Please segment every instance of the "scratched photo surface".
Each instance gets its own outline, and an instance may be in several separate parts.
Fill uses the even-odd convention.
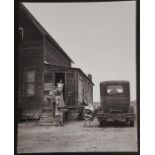
[[[138,152],[137,123],[136,64],[136,1],[122,1],[122,2],[62,3],[20,3],[18,10],[18,69],[18,101],[17,105],[18,117],[17,148],[17,153],[64,152]]]

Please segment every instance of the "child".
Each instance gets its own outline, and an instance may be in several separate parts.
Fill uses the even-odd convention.
[[[56,97],[56,103],[55,112],[55,116],[57,121],[56,126],[60,126],[59,125],[63,126],[63,113],[61,109],[60,107],[59,109],[60,100],[60,96],[56,96],[55,99]]]

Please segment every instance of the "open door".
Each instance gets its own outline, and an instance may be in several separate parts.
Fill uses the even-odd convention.
[[[76,107],[76,72],[67,72],[66,79],[66,84],[67,82],[66,87],[66,106],[69,107]]]
[[[65,84],[66,86],[65,81],[65,73],[55,73],[55,84],[57,87],[57,83],[61,82],[59,81],[62,80],[63,85],[64,83],[63,92],[63,97],[65,101],[65,86],[66,88]]]

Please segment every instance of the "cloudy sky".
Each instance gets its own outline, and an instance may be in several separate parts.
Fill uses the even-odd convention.
[[[99,85],[100,81],[113,80],[129,80],[131,88],[131,99],[134,100],[136,99],[136,40],[136,30],[136,1],[127,1],[125,2],[104,2],[96,3],[98,2],[90,3],[23,3],[26,7],[49,33],[53,37],[72,59],[75,63],[72,67],[77,67],[82,69],[86,74],[91,73],[93,78],[94,85],[94,101],[100,101]]]

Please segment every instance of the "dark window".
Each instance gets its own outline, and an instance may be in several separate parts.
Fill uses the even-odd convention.
[[[21,44],[24,38],[24,32],[23,28],[19,28],[18,33],[19,44],[20,42]]]
[[[35,94],[35,70],[33,69],[26,69],[25,72],[25,77],[24,88],[24,92],[26,96],[34,96]]]
[[[120,94],[123,93],[123,87],[121,86],[115,85],[111,85],[107,87],[107,93],[110,95]]]

